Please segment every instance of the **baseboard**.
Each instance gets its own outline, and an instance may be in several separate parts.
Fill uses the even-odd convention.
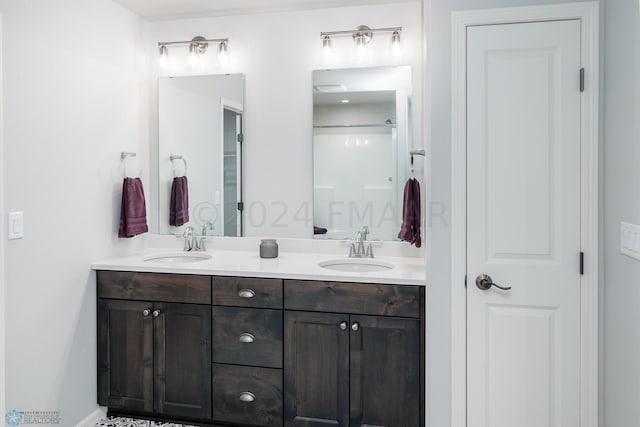
[[[107,411],[107,407],[98,407],[95,411],[90,414],[84,419],[78,423],[75,427],[94,427],[96,423],[106,418]]]

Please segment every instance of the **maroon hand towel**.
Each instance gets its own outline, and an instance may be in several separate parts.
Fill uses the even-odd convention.
[[[187,176],[182,176],[180,177],[175,177],[172,184],[170,202],[170,225],[178,227],[183,225],[189,221],[188,185]]]
[[[146,215],[146,208],[145,199],[142,182],[140,178],[124,178],[123,185],[121,211],[118,237],[123,238],[129,238],[148,231]]]
[[[419,182],[415,178],[410,178],[405,185],[404,191],[403,214],[403,220],[400,232],[398,236],[401,240],[409,242],[417,247],[421,247],[421,211],[420,188]]]
[[[314,226],[314,235],[320,235],[327,234],[328,230],[326,228],[317,226]]]

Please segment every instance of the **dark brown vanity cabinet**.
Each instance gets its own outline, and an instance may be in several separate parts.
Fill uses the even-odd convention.
[[[423,328],[424,288],[410,286],[380,285],[326,282],[285,281],[285,346],[284,351],[285,427],[360,426],[418,427],[424,425],[424,339]]]
[[[211,418],[211,286],[209,277],[142,273],[113,272],[99,271],[98,276],[98,403],[117,411],[160,414],[175,417],[206,419]]]
[[[131,414],[211,425],[282,427],[362,426],[413,427],[424,426],[424,287],[375,284],[126,272],[98,271],[98,403],[109,407],[110,414]]]

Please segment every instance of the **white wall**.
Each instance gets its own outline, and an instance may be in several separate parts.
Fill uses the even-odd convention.
[[[437,427],[450,425],[451,398],[450,367],[450,341],[451,327],[450,316],[451,258],[450,199],[451,189],[451,53],[451,12],[459,10],[464,10],[563,3],[568,1],[556,0],[423,0],[427,42],[428,63],[426,89],[427,98],[425,119],[428,159],[428,192],[432,211],[428,217],[430,224],[427,230],[429,242],[427,256],[427,306],[428,344],[427,367],[428,425]]]
[[[7,408],[22,411],[59,411],[63,426],[72,426],[96,409],[96,284],[89,265],[96,259],[123,253],[139,246],[141,239],[121,240],[116,239],[121,188],[119,165],[121,150],[136,151],[141,165],[148,158],[146,120],[140,101],[147,86],[141,86],[141,71],[148,72],[148,58],[142,56],[141,22],[137,17],[109,0],[1,0],[0,5],[3,21],[4,179],[5,183],[3,221],[7,219],[7,211],[23,210],[25,218],[25,239],[6,242],[6,324]]]
[[[605,43],[603,47],[605,58],[604,152],[605,275],[604,290],[604,327],[602,338],[604,342],[604,390],[601,396],[604,401],[604,426],[610,427],[637,425],[640,418],[640,335],[640,262],[620,254],[620,221],[640,224],[640,97],[640,16],[638,0],[605,0]]]
[[[386,65],[394,64],[390,55],[390,34],[374,35],[369,54],[363,58],[357,57],[351,37],[334,40],[335,57],[329,65],[323,56],[320,32],[326,31],[355,29],[359,25],[365,24],[373,28],[402,26],[403,58],[397,63],[413,66],[414,121],[415,146],[421,147],[422,88],[421,7],[420,2],[246,15],[152,23],[151,51],[157,56],[157,41],[189,40],[198,34],[208,38],[229,37],[229,64],[223,68],[213,60],[199,70],[204,73],[239,72],[246,74],[244,169],[244,191],[246,212],[245,233],[249,236],[312,237],[312,228],[302,220],[293,219],[296,212],[306,205],[311,212],[312,192],[312,70],[330,67],[352,67]],[[187,49],[183,47],[169,52],[183,55],[185,62]],[[152,120],[151,129],[157,128],[157,123]],[[280,222],[276,221],[286,208]],[[185,73],[184,69],[178,68],[179,74]]]

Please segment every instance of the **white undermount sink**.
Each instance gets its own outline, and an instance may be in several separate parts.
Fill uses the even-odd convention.
[[[329,260],[318,263],[319,267],[327,269],[345,272],[361,272],[365,273],[372,272],[379,272],[389,270],[395,268],[392,264],[373,259],[345,258],[343,259],[337,259]]]
[[[144,259],[145,262],[149,262],[168,263],[172,264],[181,263],[190,263],[202,261],[207,260],[213,258],[210,254],[202,252],[176,252],[174,253],[166,253],[149,256]]]

